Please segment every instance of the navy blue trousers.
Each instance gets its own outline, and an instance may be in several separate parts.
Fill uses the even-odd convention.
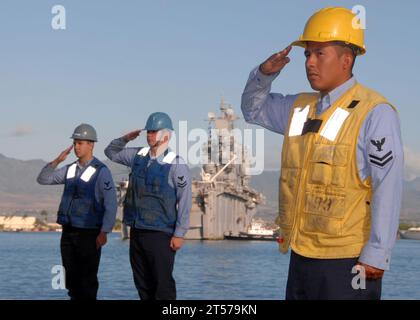
[[[353,267],[357,264],[358,258],[334,259],[315,259],[303,257],[292,251],[290,261],[287,286],[286,291],[286,300],[379,300],[381,297],[381,292],[382,280],[365,280],[365,289],[361,288],[359,279],[353,280],[358,275],[360,279],[360,274],[352,272]],[[358,284],[355,287],[354,283]]]
[[[170,247],[170,243],[172,236],[164,232],[131,228],[130,233],[130,259],[135,285],[141,300],[176,300],[176,284],[172,274],[175,260],[175,252]]]
[[[99,229],[82,229],[64,225],[60,244],[63,267],[65,268],[65,275],[66,287],[68,294],[72,300],[96,300],[99,284],[97,276],[101,255],[101,248],[96,249],[96,239],[100,231]]]

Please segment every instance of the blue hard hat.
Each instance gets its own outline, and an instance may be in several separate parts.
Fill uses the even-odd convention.
[[[173,127],[171,118],[166,113],[160,112],[155,112],[150,115],[147,121],[145,128],[145,130],[157,131],[163,129],[167,129],[174,130]]]

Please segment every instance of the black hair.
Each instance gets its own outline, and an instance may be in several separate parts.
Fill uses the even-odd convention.
[[[335,44],[341,47],[350,49],[352,53],[353,59],[351,67],[351,71],[352,71],[354,66],[357,55],[360,53],[361,49],[357,46],[347,42],[341,41],[334,41]]]

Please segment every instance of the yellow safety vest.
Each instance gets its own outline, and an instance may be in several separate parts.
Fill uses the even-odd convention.
[[[303,93],[298,96],[290,113],[288,128],[284,135],[282,155],[282,165],[279,186],[279,213],[277,221],[282,233],[279,243],[280,251],[285,254],[289,248],[303,256],[313,258],[341,258],[358,257],[370,234],[371,220],[371,187],[370,178],[363,181],[359,178],[356,153],[357,142],[360,129],[368,112],[378,104],[390,104],[387,100],[379,94],[357,83],[345,93],[329,108],[319,116],[316,115],[316,107],[319,97],[319,93]]]

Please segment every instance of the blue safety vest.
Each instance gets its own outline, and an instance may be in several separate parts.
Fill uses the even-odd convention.
[[[95,192],[96,182],[100,171],[105,165],[100,161],[94,158],[88,166],[78,175],[76,175],[77,163],[74,163],[68,166],[66,175],[65,186],[58,212],[57,223],[64,225],[69,225],[81,228],[101,228],[105,210],[103,204],[96,201]]]
[[[162,165],[157,161],[153,161],[149,164],[150,158],[149,153],[150,147],[140,149],[134,159],[129,180],[129,184],[124,205],[124,213],[123,222],[132,227],[139,229],[145,229],[163,231],[173,235],[177,217],[177,201],[175,188],[169,185],[168,179],[173,160],[177,157],[175,153],[166,150]]]

